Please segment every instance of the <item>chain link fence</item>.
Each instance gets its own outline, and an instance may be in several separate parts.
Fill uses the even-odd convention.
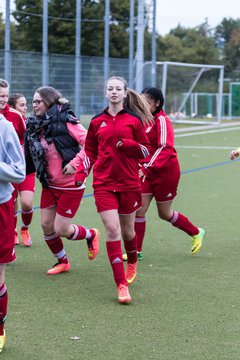
[[[201,117],[205,117],[211,112],[213,120],[217,115],[217,100],[220,98],[216,96],[219,85],[220,70],[215,68],[211,69],[211,65],[206,69],[200,70],[200,65],[188,64],[168,63],[167,71],[164,71],[164,63],[157,63],[155,77],[154,79],[157,87],[162,88],[165,95],[165,109],[168,114],[173,114],[173,120],[177,117],[191,117],[193,113]],[[80,59],[80,109],[76,113],[82,115],[92,115],[101,111],[106,106],[106,102],[104,80],[104,57],[92,57],[82,56]],[[28,101],[29,109],[31,113],[31,100],[36,89],[42,85],[42,53],[29,52],[23,51],[11,51],[11,64],[10,68],[11,78],[10,82],[11,92],[19,92],[24,94]],[[49,85],[54,87],[60,91],[64,97],[69,98],[74,110],[79,104],[75,104],[75,55],[67,55],[49,54],[48,60],[49,76]],[[119,58],[108,58],[108,70],[109,76],[117,75],[124,77],[128,82],[129,76],[129,59]],[[151,62],[146,62],[133,82],[135,87],[138,76],[142,77],[143,87],[151,86],[152,78],[152,67]],[[4,78],[4,50],[0,50],[0,77]],[[195,91],[199,95],[208,94],[208,100],[203,103],[195,99],[203,100],[203,96],[196,97]],[[209,111],[210,101],[212,105]],[[204,70],[200,76],[201,70]]]
[[[94,114],[100,111],[104,108],[105,104],[104,73],[104,57],[91,57],[81,56],[81,84],[80,91],[81,95],[80,104],[80,114]],[[11,51],[11,81],[10,79],[11,92],[20,92],[27,98],[29,106],[29,111],[31,111],[31,100],[35,90],[42,85],[42,54],[38,53],[21,51]],[[64,97],[68,98],[75,109],[75,56],[67,55],[63,55],[49,54],[49,85],[54,87],[60,91]],[[116,75],[121,76],[128,80],[129,72],[129,59],[109,58],[109,76]],[[4,79],[4,50],[0,50],[0,77]]]

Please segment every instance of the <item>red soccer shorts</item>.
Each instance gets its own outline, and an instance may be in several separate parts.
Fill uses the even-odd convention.
[[[142,207],[141,192],[139,191],[135,191],[117,192],[106,190],[95,189],[94,194],[96,206],[99,213],[105,211],[109,210],[118,209],[118,213],[122,215],[129,215],[137,210]]]
[[[32,174],[27,175],[25,179],[22,183],[18,184],[11,184],[14,186],[14,190],[12,195],[14,200],[18,197],[18,193],[24,191],[28,191],[35,192],[35,184],[36,180],[35,173],[30,173]]]
[[[0,220],[1,224],[0,239],[0,264],[5,264],[13,262],[16,258],[15,252],[14,249],[14,237],[15,227],[14,212],[13,199],[11,198],[8,202],[1,204],[0,205]]]
[[[50,208],[56,206],[56,212],[63,217],[72,218],[74,217],[80,205],[85,189],[69,190],[49,188],[47,189],[43,188],[42,190],[40,204],[40,208],[43,209]]]
[[[158,202],[163,202],[172,201],[176,197],[177,193],[178,184],[180,179],[180,170],[179,163],[177,158],[173,158],[160,172],[156,174],[152,174],[148,177],[141,183],[142,189],[142,195],[153,195],[157,203]]]

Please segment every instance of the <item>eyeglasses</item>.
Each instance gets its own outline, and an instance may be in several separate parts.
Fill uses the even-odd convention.
[[[38,105],[42,102],[44,101],[42,100],[32,100],[32,105],[38,104],[36,105]]]

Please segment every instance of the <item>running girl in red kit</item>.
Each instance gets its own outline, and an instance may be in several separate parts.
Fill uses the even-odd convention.
[[[36,175],[42,185],[41,202],[40,200],[41,222],[45,241],[53,255],[57,258],[57,262],[52,268],[47,271],[47,274],[54,275],[69,271],[71,266],[66,254],[61,237],[65,237],[71,241],[87,239],[88,253],[89,260],[93,260],[97,255],[99,251],[99,234],[98,230],[93,228],[89,229],[86,227],[72,223],[72,219],[75,215],[80,205],[85,187],[84,182],[81,187],[76,187],[74,175],[76,169],[84,156],[84,152],[80,147],[84,145],[87,131],[79,122],[73,113],[70,104],[55,88],[46,86],[37,89],[32,100],[34,114],[27,118],[26,129],[25,147],[27,174],[36,171]]]
[[[25,246],[32,246],[32,240],[29,231],[29,226],[31,223],[33,215],[33,198],[35,190],[35,173],[30,173],[32,174],[27,175],[25,179],[22,183],[18,184],[14,184],[14,188],[15,188],[13,196],[15,200],[15,211],[16,225],[17,223],[18,204],[17,199],[19,193],[21,208],[21,215],[22,225],[20,230],[22,241]],[[23,94],[18,93],[14,93],[9,96],[8,104],[11,108],[17,110],[22,116],[26,121],[27,109],[27,103],[26,99]],[[15,229],[15,245],[19,244],[19,239],[17,229]]]
[[[149,105],[152,113],[155,119],[153,125],[146,128],[146,132],[151,145],[151,153],[148,158],[141,162],[141,167],[139,171],[140,177],[142,181],[142,208],[137,211],[135,222],[135,229],[138,241],[138,259],[142,259],[142,246],[146,228],[146,213],[153,198],[155,198],[159,217],[188,234],[192,240],[191,254],[195,254],[200,250],[205,233],[204,229],[196,227],[188,218],[179,212],[172,209],[172,203],[177,194],[177,190],[180,177],[180,168],[177,153],[174,147],[174,131],[171,122],[162,109],[164,102],[163,94],[159,88],[145,88],[142,93]],[[128,257],[126,253],[124,260]]]
[[[0,109],[0,113],[2,113],[6,119],[12,123],[18,136],[20,143],[23,148],[24,140],[24,136],[26,127],[25,126],[25,121],[21,113],[15,109],[11,107],[8,103],[9,97],[9,85],[7,81],[3,79],[0,79],[0,89],[1,93],[5,95],[5,97],[2,102],[1,100]],[[13,184],[14,188],[13,198],[14,202],[14,204],[16,204],[17,198],[18,188],[21,184]],[[15,216],[15,244],[19,244],[17,229],[16,231],[17,219],[17,209],[16,207]],[[25,241],[25,245],[27,246],[31,245],[31,239],[27,239],[26,236],[22,240]],[[30,215],[26,215],[25,221],[27,222],[29,217],[30,219],[32,215],[31,213]]]
[[[141,186],[138,175],[138,165],[139,159],[145,159],[149,154],[148,149],[149,143],[144,130],[143,123],[145,116],[141,118],[135,113],[128,110],[124,105],[131,95],[128,91],[126,81],[120,77],[114,76],[107,81],[106,88],[106,96],[110,105],[102,113],[95,116],[91,121],[86,139],[85,148],[86,155],[84,161],[80,165],[75,175],[76,184],[80,186],[89,174],[93,164],[93,184],[96,206],[106,231],[106,245],[108,257],[112,268],[114,278],[118,291],[118,299],[120,303],[128,303],[132,300],[127,286],[135,280],[137,272],[137,240],[134,228],[134,221],[136,212],[141,206]],[[123,239],[125,249],[129,257],[125,274],[122,256],[121,239]],[[141,102],[140,96],[138,101]]]

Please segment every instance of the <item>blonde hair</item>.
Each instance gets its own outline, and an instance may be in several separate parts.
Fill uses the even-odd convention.
[[[122,82],[124,86],[124,89],[126,92],[127,88],[127,82],[123,77],[117,76],[113,76],[109,78],[106,82],[106,87],[108,83],[108,82],[112,80],[117,80]]]
[[[143,123],[148,125],[153,123],[153,115],[152,115],[148,104],[144,97],[141,97],[135,90],[128,88],[127,91],[127,95],[124,102],[124,106],[131,111],[135,112],[141,119]]]

